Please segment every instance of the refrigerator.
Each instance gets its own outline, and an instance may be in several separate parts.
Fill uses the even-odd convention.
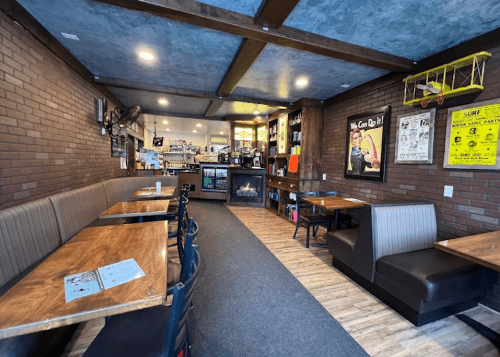
[[[201,167],[202,181],[202,191],[225,192],[227,191],[227,173],[228,169],[227,165],[203,165],[203,163]]]

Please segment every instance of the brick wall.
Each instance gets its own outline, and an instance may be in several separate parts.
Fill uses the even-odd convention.
[[[94,98],[103,98],[102,94],[88,82],[73,71],[26,31],[0,11],[0,209],[37,199],[59,192],[83,186],[126,174],[126,170],[120,170],[120,159],[110,157],[110,138],[100,134],[100,127],[94,120]]]
[[[397,116],[422,109],[418,107],[410,108],[403,106],[403,98],[404,84],[400,82],[385,86],[366,94],[325,109],[322,155],[322,171],[327,174],[327,181],[322,181],[321,190],[334,190],[361,199],[379,200],[402,199],[429,200],[434,202],[437,215],[438,234],[440,239],[448,239],[500,229],[500,171],[443,169],[447,115],[447,107],[461,105],[498,98],[500,91],[500,47],[488,50],[493,56],[486,64],[485,81],[485,90],[473,99],[465,98],[446,99],[444,105],[437,108],[435,126],[433,165],[395,165],[395,139]],[[371,181],[344,179],[344,169],[347,117],[377,107],[391,105],[391,120],[386,173],[386,181],[382,183]],[[500,311],[500,286],[495,286],[484,299],[484,303]],[[453,185],[453,198],[443,197],[444,185]]]

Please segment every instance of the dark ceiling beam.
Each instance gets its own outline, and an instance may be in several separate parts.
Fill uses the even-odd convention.
[[[204,114],[207,117],[211,117],[215,116],[215,115],[220,108],[224,102],[223,100],[219,99],[214,99],[216,100],[212,100]]]
[[[124,106],[124,104],[111,92],[103,86],[94,83],[94,75],[74,56],[63,46],[59,42],[55,37],[51,34],[27,11],[15,0],[2,0],[0,3],[0,8],[4,13],[32,35],[48,49],[64,62],[78,74],[98,89],[101,93],[118,106]]]
[[[278,30],[264,28],[254,23],[254,18],[249,16],[190,0],[97,0],[101,2],[151,14],[194,25],[213,29],[252,39],[322,55],[391,71],[410,71],[414,69],[413,61],[405,58],[321,36],[289,27],[283,26]]]
[[[268,0],[262,2],[260,7],[255,16],[254,23],[261,26],[270,28],[274,29],[278,29],[283,23],[298,3],[301,0]]]
[[[196,119],[201,119],[219,121],[226,121],[225,117],[212,116],[214,117],[207,117],[203,115],[196,115],[181,113],[175,113],[166,111],[149,109],[141,109],[141,114],[146,114],[164,116],[179,118]]]
[[[423,71],[452,62],[463,57],[500,46],[500,28],[498,28],[489,32],[469,40],[443,51],[419,61],[417,71]]]
[[[108,77],[95,77],[94,82],[109,87],[113,87],[134,90],[138,90],[153,93],[157,93],[180,96],[193,98],[215,100],[220,98],[212,92],[170,87],[152,84],[141,83],[127,80]],[[287,108],[291,103],[286,102],[242,96],[231,95],[227,97],[224,97],[224,101],[253,103],[265,105],[273,107],[283,107]]]

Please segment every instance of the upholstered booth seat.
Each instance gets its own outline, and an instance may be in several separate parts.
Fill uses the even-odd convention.
[[[432,248],[399,254],[386,256],[379,259],[376,264],[376,278],[375,283],[394,295],[398,296],[400,291],[408,290],[416,301],[422,300],[426,302],[435,301],[445,301],[452,302],[458,298],[462,300],[467,297],[467,292],[475,293],[487,287],[488,280],[486,275],[488,271],[476,264],[439,250]],[[411,306],[417,310],[421,306]]]
[[[328,232],[327,237],[327,241],[329,248],[331,254],[337,259],[348,266],[352,266],[353,255],[358,233],[357,227],[352,229],[348,229]]]

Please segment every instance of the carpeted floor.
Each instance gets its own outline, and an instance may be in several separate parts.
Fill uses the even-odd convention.
[[[189,214],[199,223],[200,229],[197,241],[202,259],[202,266],[194,299],[194,312],[191,327],[193,355],[198,357],[293,356],[369,356],[364,350],[274,256],[223,204],[189,200]]]

